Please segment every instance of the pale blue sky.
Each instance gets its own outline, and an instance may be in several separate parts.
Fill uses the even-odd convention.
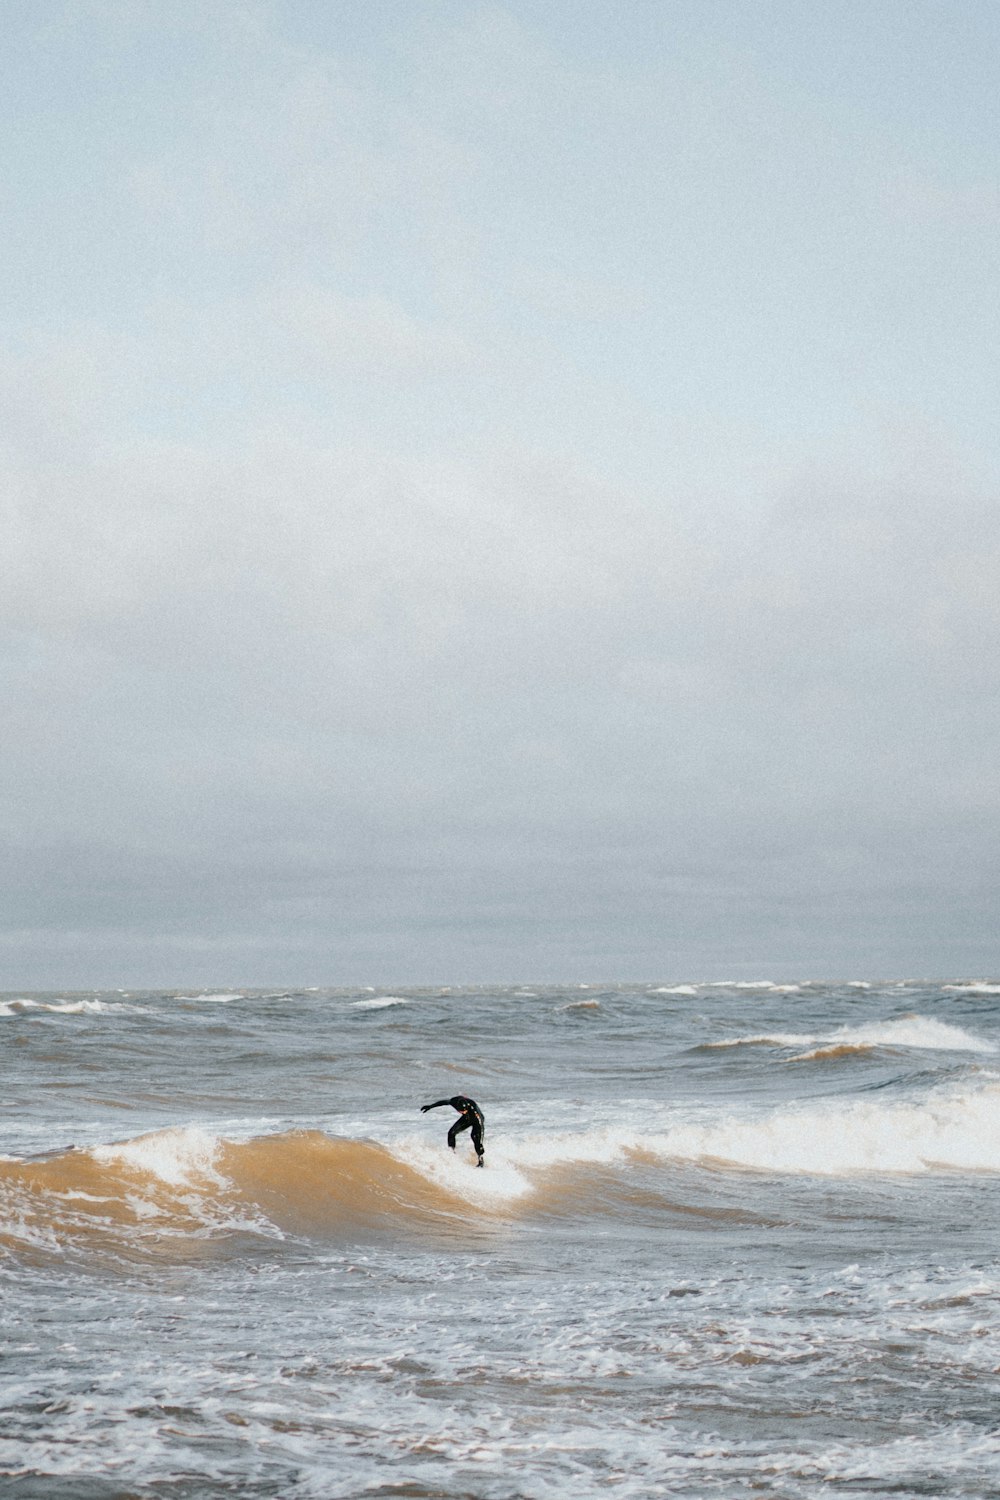
[[[12,727],[0,751],[6,985],[349,982],[996,971],[1000,626],[997,413],[999,11],[990,3],[381,3],[8,0],[0,17],[3,270],[1,656]]]

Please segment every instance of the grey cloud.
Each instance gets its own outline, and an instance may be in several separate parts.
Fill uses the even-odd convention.
[[[619,492],[555,464],[475,468],[366,463],[324,448],[275,443],[242,454],[140,449],[63,456],[64,472],[46,474],[46,505],[22,513],[20,562],[6,554],[12,720],[2,757],[12,802],[7,871],[13,926],[35,933],[103,929],[131,975],[148,939],[165,976],[192,977],[191,962],[232,965],[243,941],[318,982],[338,963],[358,978],[380,950],[396,955],[393,977],[444,977],[447,951],[462,969],[527,973],[617,952],[624,973],[742,944],[807,960],[842,950],[845,932],[875,931],[870,902],[913,943],[935,886],[942,890],[941,952],[986,909],[997,808],[992,752],[997,708],[977,695],[997,666],[996,604],[985,584],[998,541],[991,511],[973,496],[909,493],[885,477],[851,492],[785,494],[751,541],[694,538],[669,502]]]
[[[25,296],[3,371],[0,581],[5,720],[0,759],[9,972],[238,982],[365,979],[384,961],[393,978],[590,977],[775,963],[887,971],[990,954],[996,857],[1000,527],[995,503],[914,405],[910,430],[879,440],[853,414],[898,382],[884,360],[890,322],[917,287],[935,293],[899,345],[963,362],[980,274],[971,251],[942,279],[939,240],[885,274],[912,222],[885,202],[871,249],[872,216],[904,152],[881,134],[823,190],[846,218],[810,212],[816,159],[835,167],[823,106],[787,144],[798,96],[773,100],[757,74],[727,95],[737,59],[726,41],[693,60],[611,68],[596,54],[569,56],[500,9],[421,18],[374,63],[287,36],[270,7],[156,6],[68,12],[51,25],[87,40],[88,88],[114,38],[113,87],[137,89],[150,110],[115,140],[113,192],[89,174],[76,190],[100,200],[106,260],[87,265],[76,228],[56,236]],[[150,72],[146,45],[168,34],[182,76],[178,110],[164,59]],[[954,400],[970,433],[985,402],[974,368]],[[964,297],[960,335],[936,344],[928,328]],[[737,186],[748,214],[731,226],[718,207]],[[90,147],[67,134],[67,174]],[[749,122],[768,126],[760,167]]]

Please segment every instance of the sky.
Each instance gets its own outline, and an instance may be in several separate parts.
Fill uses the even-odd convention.
[[[1000,971],[1000,544],[998,387],[1000,232],[1000,11],[992,0],[46,0],[6,0],[0,12],[0,675],[0,989],[996,976]]]

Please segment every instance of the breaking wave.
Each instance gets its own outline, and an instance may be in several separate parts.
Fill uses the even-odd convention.
[[[1000,1082],[993,1076],[964,1086],[940,1089],[915,1101],[887,1103],[866,1101],[780,1109],[754,1120],[736,1120],[671,1130],[665,1142],[671,1153],[702,1162],[713,1161],[759,1171],[827,1175],[1000,1171]]]
[[[333,1138],[318,1131],[297,1131],[238,1142],[192,1127],[159,1131],[122,1142],[80,1150],[71,1148],[42,1160],[0,1160],[0,1246],[56,1251],[93,1246],[153,1254],[246,1234],[275,1238],[305,1234],[357,1235],[407,1225],[414,1231],[442,1226],[467,1212],[470,1203],[375,1142]]]
[[[227,1004],[247,998],[243,992],[209,992],[205,991],[189,995],[181,995],[176,998],[182,1001],[202,1003]]]
[[[807,1034],[783,1032],[765,1033],[725,1039],[701,1044],[705,1050],[745,1046],[770,1046],[783,1049],[798,1049],[793,1061],[821,1060],[884,1049],[948,1050],[981,1053],[996,1053],[996,1045],[961,1028],[929,1018],[910,1015],[887,1021],[852,1027],[842,1027],[826,1034]]]
[[[10,1017],[27,1015],[33,1013],[43,1013],[72,1015],[116,1013],[141,1014],[140,1008],[124,1003],[82,998],[59,1001],[44,1001],[32,998],[16,998],[0,1002],[0,1017]]]
[[[564,1212],[596,1218],[609,1212],[608,1172],[621,1188],[612,1209],[620,1217],[633,1170],[681,1164],[785,1174],[833,1175],[1000,1171],[1000,1079],[984,1075],[906,1102],[837,1101],[780,1108],[765,1114],[721,1117],[649,1131],[615,1124],[577,1132],[543,1132],[500,1139],[489,1149],[487,1171],[475,1170],[470,1151],[454,1153],[412,1135],[386,1144],[304,1130],[235,1141],[196,1127],[170,1129],[86,1150],[69,1149],[42,1159],[0,1159],[0,1248],[62,1253],[69,1249],[107,1248],[126,1255],[203,1254],[240,1236],[350,1238],[449,1235],[495,1229],[512,1218]]]

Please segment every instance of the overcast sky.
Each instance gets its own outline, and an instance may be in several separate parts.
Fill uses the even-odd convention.
[[[0,988],[987,975],[1000,971],[1000,506],[998,502],[1000,7],[988,0],[7,0],[0,11],[0,219],[3,256],[1,472]]]

